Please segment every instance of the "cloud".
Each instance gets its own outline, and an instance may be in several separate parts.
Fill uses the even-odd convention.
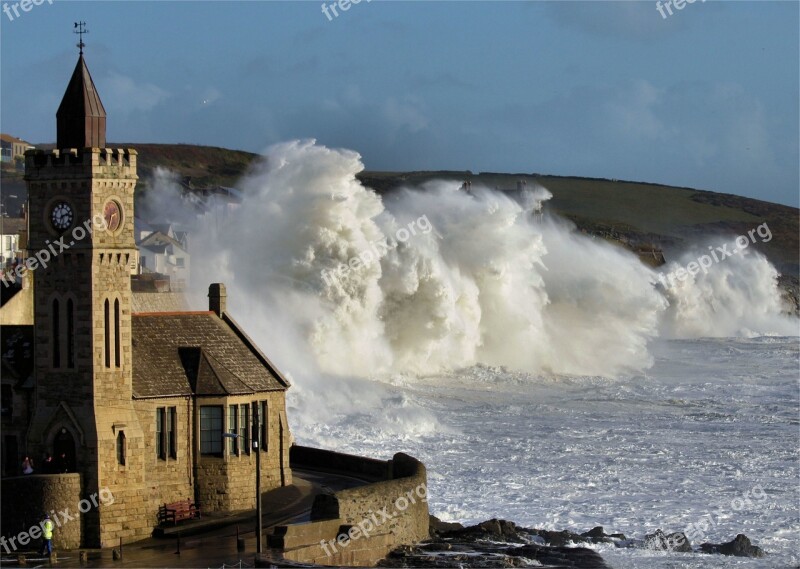
[[[671,34],[689,25],[689,19],[675,17],[663,19],[657,11],[655,1],[593,1],[587,2],[570,1],[566,2],[545,2],[548,13],[555,22],[565,27],[580,30],[594,35],[642,41]]]
[[[109,106],[109,112],[124,114],[135,112],[149,111],[168,99],[171,96],[169,92],[151,83],[137,81],[129,77],[113,71],[109,71],[103,80],[103,98]]]
[[[459,90],[466,89],[477,89],[477,84],[463,80],[450,72],[445,71],[440,73],[420,74],[415,74],[409,79],[409,85],[416,89],[442,88]]]
[[[627,88],[617,89],[609,93],[610,97],[605,106],[604,112],[609,128],[614,129],[624,136],[638,139],[655,140],[662,138],[667,134],[665,124],[657,115],[660,101],[665,93],[645,80],[634,80]]]
[[[389,125],[396,129],[408,130],[408,132],[415,133],[425,130],[429,127],[429,120],[425,115],[421,108],[421,101],[408,99],[400,101],[393,97],[387,100],[383,106],[383,114]]]

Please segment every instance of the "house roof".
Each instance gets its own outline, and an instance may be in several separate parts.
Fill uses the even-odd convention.
[[[243,332],[234,321],[225,315],[221,318],[212,312],[182,312],[178,313],[160,313],[134,314],[132,319],[133,365],[133,393],[135,398],[201,395],[234,395],[268,391],[283,391],[289,387],[289,383]]]
[[[22,144],[30,146],[28,142],[8,134],[2,133],[0,136],[0,140],[5,141],[3,142]]]
[[[162,252],[169,244],[185,252],[183,247],[180,242],[160,231],[155,231],[143,239],[139,244],[139,248],[146,248],[155,251]]]
[[[26,230],[25,218],[20,218],[0,217],[0,234],[5,235],[11,235],[18,234],[22,231]]]

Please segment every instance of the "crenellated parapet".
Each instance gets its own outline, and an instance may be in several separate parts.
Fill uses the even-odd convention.
[[[26,168],[25,179],[29,181],[72,178],[78,178],[90,175],[96,178],[110,177],[117,178],[138,179],[137,173],[137,151],[133,149],[111,148],[94,148],[78,149],[73,148],[48,150],[34,149],[25,152],[25,160]]]

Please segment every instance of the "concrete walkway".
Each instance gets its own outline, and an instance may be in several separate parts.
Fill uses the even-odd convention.
[[[198,567],[211,568],[234,567],[253,567],[256,548],[255,539],[255,510],[237,512],[204,514],[202,519],[182,522],[174,527],[161,528],[159,533],[164,537],[154,537],[123,546],[122,559],[114,561],[112,549],[88,550],[88,563],[81,564],[78,551],[56,551],[57,563],[51,566],[68,568],[75,567],[107,568],[126,567]],[[293,484],[267,492],[262,495],[263,523],[264,530],[291,522],[308,521],[315,495],[361,485],[366,481],[350,477],[297,469],[293,469]],[[51,567],[48,559],[30,551],[19,553],[27,557],[27,567]],[[1,567],[20,567],[16,556],[2,555]],[[243,552],[237,552],[237,525],[240,538],[244,538],[245,548]],[[266,536],[262,544],[266,552]]]

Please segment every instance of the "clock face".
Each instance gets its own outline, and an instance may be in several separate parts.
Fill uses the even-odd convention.
[[[105,204],[103,214],[107,231],[113,232],[117,230],[121,223],[121,210],[119,205],[114,201],[110,201]]]
[[[60,230],[64,230],[68,228],[72,225],[74,218],[74,214],[70,205],[65,202],[58,202],[53,208],[51,212],[51,221],[55,229]]]

